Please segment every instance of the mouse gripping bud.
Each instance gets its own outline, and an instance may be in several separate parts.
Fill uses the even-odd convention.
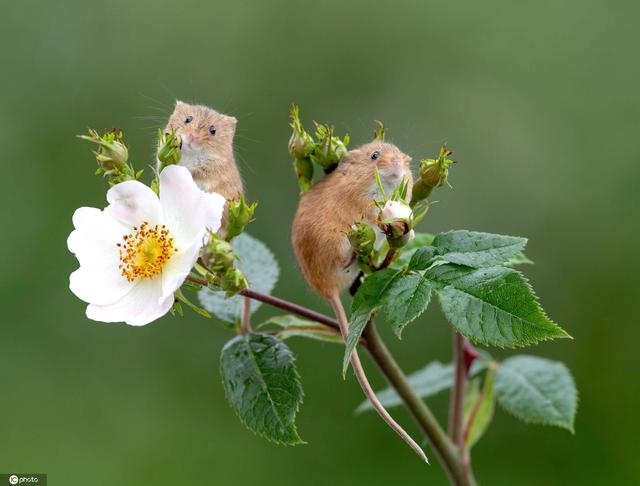
[[[448,158],[453,152],[447,149],[446,144],[440,148],[440,153],[437,159],[427,159],[420,162],[419,174],[420,178],[415,183],[413,187],[411,203],[412,208],[418,201],[426,199],[434,189],[443,185],[448,184],[448,178],[449,166],[456,162]]]
[[[228,202],[228,222],[226,240],[229,241],[236,236],[243,232],[245,227],[251,222],[258,203],[256,201],[250,205],[246,203],[243,195],[240,195],[237,200],[232,200]]]
[[[325,173],[329,173],[335,169],[340,161],[347,153],[347,146],[350,140],[349,135],[345,135],[342,140],[338,137],[334,136],[334,127],[329,125],[322,125],[314,122],[316,127],[316,144],[313,153],[309,156],[313,162],[319,165],[324,169]]]
[[[415,235],[413,228],[416,223],[413,212],[410,206],[400,201],[388,200],[378,215],[378,226],[385,235],[391,248],[399,248],[407,244]]]
[[[182,145],[180,137],[173,131],[170,133],[164,133],[160,130],[158,130],[158,147],[157,158],[160,163],[159,168],[160,173],[166,166],[177,164],[181,158],[181,145]]]
[[[97,174],[102,174],[109,179],[111,185],[128,180],[135,180],[139,174],[136,174],[131,166],[127,164],[128,158],[128,150],[124,142],[124,138],[123,131],[119,129],[106,130],[101,137],[94,129],[88,129],[89,135],[78,135],[78,138],[97,144],[98,148],[93,153],[98,164]]]
[[[366,221],[362,221],[351,226],[346,233],[348,239],[357,257],[359,266],[364,270],[370,271],[374,250],[376,238],[375,230]]]

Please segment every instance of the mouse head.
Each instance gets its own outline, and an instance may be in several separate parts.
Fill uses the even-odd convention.
[[[168,121],[165,131],[169,132],[175,130],[181,141],[181,164],[191,169],[195,169],[212,161],[224,161],[233,155],[233,141],[237,120],[233,117],[220,113],[213,109],[202,105],[191,105],[177,100],[175,108]]]
[[[411,161],[411,157],[403,153],[399,148],[392,144],[379,141],[376,141],[360,146],[348,152],[342,160],[338,170],[345,171],[356,174],[361,173],[365,179],[375,185],[374,168],[377,167],[385,192],[390,193],[399,185],[403,178],[410,179],[411,173],[409,165]]]

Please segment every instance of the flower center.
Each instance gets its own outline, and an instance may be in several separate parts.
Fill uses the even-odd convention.
[[[151,226],[146,220],[138,227],[133,226],[133,232],[123,236],[123,243],[117,243],[119,250],[121,263],[119,267],[123,276],[130,282],[137,279],[147,279],[152,278],[158,274],[166,263],[177,250],[174,245],[174,239],[164,225]]]

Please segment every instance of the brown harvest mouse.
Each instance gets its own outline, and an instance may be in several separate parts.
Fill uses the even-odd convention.
[[[226,115],[206,106],[200,105],[192,105],[177,100],[174,111],[169,119],[165,129],[167,133],[175,130],[181,141],[181,158],[179,164],[189,169],[197,185],[204,191],[219,193],[228,200],[234,200],[243,194],[243,185],[233,152],[233,143],[237,121],[234,117]]]
[[[378,168],[380,179],[386,193],[391,194],[404,178],[408,181],[408,195],[410,199],[413,180],[409,165],[411,158],[399,150],[395,145],[379,141],[375,141],[350,151],[344,156],[336,169],[316,184],[301,198],[292,227],[292,242],[296,258],[307,282],[316,292],[329,301],[333,308],[344,338],[348,335],[348,321],[340,299],[340,292],[349,286],[359,273],[354,253],[345,233],[351,225],[365,219],[374,224],[378,212],[372,201],[382,198],[375,180],[374,169]],[[420,447],[393,419],[378,400],[367,379],[355,349],[351,361],[354,372],[365,394],[385,422],[395,431],[426,461],[426,456]]]

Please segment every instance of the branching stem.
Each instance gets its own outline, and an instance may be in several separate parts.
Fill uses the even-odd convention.
[[[370,322],[365,328],[361,342],[389,383],[396,391],[437,454],[453,485],[458,486],[476,486],[471,469],[465,467],[462,456],[454,444],[447,436],[426,404],[413,389],[406,376],[393,357],[377,332],[374,323]],[[294,303],[250,289],[244,289],[240,294],[320,323],[339,330],[338,322],[330,317]],[[206,279],[191,275],[188,280],[193,283],[207,287]]]

